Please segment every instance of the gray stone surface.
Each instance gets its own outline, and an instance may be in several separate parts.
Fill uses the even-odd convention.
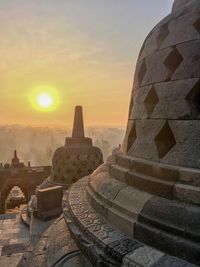
[[[115,164],[116,165],[112,164],[114,165],[110,165],[110,173],[112,176],[113,177],[117,179],[122,182],[126,182],[126,176],[128,172],[129,171],[125,168],[121,167],[120,166]]]
[[[79,250],[76,245],[71,236],[63,218],[62,216],[57,220],[42,234],[40,239],[34,247],[34,249],[30,247],[23,256],[23,258],[20,262],[18,266],[21,267],[43,267],[58,266],[60,261],[69,255],[78,254]],[[76,266],[77,261],[74,261],[74,266]],[[85,266],[83,265],[77,265],[80,266]],[[60,265],[61,267],[65,265]]]
[[[137,219],[137,217],[140,212],[143,208],[145,204],[152,196],[151,194],[144,192],[141,191],[129,186],[126,187],[121,189],[119,193],[118,193],[116,197],[112,202],[112,207],[114,207],[122,211],[123,211],[123,213],[128,215],[135,219]]]
[[[175,197],[179,200],[195,204],[200,205],[200,187],[193,186],[180,184],[176,184],[175,187]]]
[[[16,267],[20,261],[23,255],[22,253],[18,253],[20,254],[16,254],[11,256],[4,256],[0,257],[0,266],[3,267]]]
[[[133,96],[134,102],[132,113],[130,116],[131,119],[144,119],[148,118],[157,119],[180,119],[185,117],[189,117],[193,114],[190,114],[190,107],[186,99],[187,96],[192,89],[199,80],[197,77],[193,79],[175,81],[171,81],[164,83],[159,83],[154,85],[155,91],[159,100],[156,104],[151,114],[148,114],[145,107],[145,100],[152,87],[153,86],[145,86],[140,88],[139,90],[135,91]]]
[[[160,258],[165,254],[161,252],[146,246],[145,247],[141,247],[134,251],[133,254],[130,254],[125,257],[123,261],[123,267],[140,267],[138,266],[145,267],[150,267],[152,266],[160,260]]]

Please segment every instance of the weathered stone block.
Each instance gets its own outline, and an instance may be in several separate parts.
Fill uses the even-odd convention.
[[[125,182],[126,181],[126,177],[128,170],[125,168],[119,166],[119,165],[114,164],[110,166],[110,175],[114,177],[116,179],[122,182]]]
[[[131,254],[128,255],[124,258],[122,267],[140,267],[138,266],[145,267],[150,267],[152,266],[160,260],[164,255],[165,254],[157,250],[147,246],[145,246],[137,249]]]
[[[58,216],[62,211],[62,206],[63,188],[60,186],[55,186],[53,187],[52,187],[44,189],[39,189],[37,192],[37,216],[42,219],[47,219]]]
[[[116,157],[116,163],[122,167],[127,169],[131,169],[133,164],[133,162],[132,158],[122,154],[117,154]]]
[[[152,267],[197,267],[197,266],[180,259],[169,255],[166,255],[162,257],[157,264],[156,264]]]
[[[183,201],[200,205],[200,188],[195,186],[186,185],[180,184],[176,184],[175,187],[175,197],[179,200]]]
[[[128,236],[133,236],[134,234],[134,230],[135,218],[133,217],[128,216],[124,213],[123,213],[118,210],[113,208],[109,208],[108,211],[108,221],[119,229],[126,234],[130,235]]]
[[[173,197],[173,190],[174,182],[167,181],[158,179],[150,176],[134,172],[133,170],[132,172],[128,172],[127,177],[127,184],[135,187],[143,191],[145,191],[151,194],[155,194],[156,195],[161,196],[172,199]]]
[[[198,77],[200,77],[200,70],[199,66],[200,62],[199,53],[200,40],[196,40],[188,42],[177,45],[177,47],[179,51],[182,55],[184,59],[173,75],[172,79],[174,80],[183,79],[188,79]],[[188,48],[189,46],[189,50]]]
[[[129,186],[126,187],[121,189],[119,193],[118,193],[116,197],[112,202],[112,206],[126,214],[132,218],[137,219],[137,217],[140,212],[143,208],[146,203],[152,196],[151,194],[144,192],[141,191]]]
[[[198,169],[182,168],[180,168],[180,180],[181,182],[196,186],[200,186],[200,170]]]

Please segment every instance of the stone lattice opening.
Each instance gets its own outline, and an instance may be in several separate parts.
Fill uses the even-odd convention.
[[[157,45],[159,49],[169,34],[169,32],[168,23],[166,23],[162,25],[159,31],[159,32],[156,42],[157,40]]]
[[[162,128],[158,134],[155,138],[155,142],[158,153],[158,155],[160,159],[164,157],[176,144],[176,141],[173,133],[170,127],[168,122],[165,122],[164,126]]]
[[[139,84],[140,86],[142,82],[147,71],[145,60],[143,60],[143,61],[140,68],[138,75],[138,78]]]
[[[154,86],[152,86],[144,101],[145,108],[148,116],[150,116],[153,112],[155,107],[159,101],[159,99],[155,89]]]
[[[126,150],[128,152],[135,141],[137,137],[136,130],[136,125],[134,122],[133,124],[128,135],[127,141],[127,145]]]
[[[198,32],[200,33],[200,18],[198,18],[193,25]]]
[[[190,116],[193,118],[197,118],[200,114],[200,80],[199,80],[186,97],[187,98],[185,98],[189,105],[190,111]]]
[[[164,62],[165,65],[168,70],[168,75],[166,80],[171,80],[172,76],[183,60],[183,59],[182,55],[181,55],[176,47],[173,48],[173,49],[167,57]]]

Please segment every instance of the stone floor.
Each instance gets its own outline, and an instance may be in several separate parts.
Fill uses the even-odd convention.
[[[0,215],[0,267],[13,267],[17,266],[18,263],[22,255],[22,254],[26,249],[28,245],[29,239],[29,231],[27,227],[23,224],[22,223],[20,219],[20,214],[2,214],[4,215]]]

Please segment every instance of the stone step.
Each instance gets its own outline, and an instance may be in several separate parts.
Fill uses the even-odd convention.
[[[140,172],[144,174],[147,174],[156,178],[159,178],[160,180],[173,181],[178,181],[180,177],[180,175],[179,168],[170,165],[159,163],[149,161],[144,159],[136,158],[131,157],[120,154],[116,154],[116,163],[121,167],[125,168],[129,170],[135,170],[136,172]]]
[[[123,182],[140,190],[142,190],[152,194],[168,198],[173,199],[173,188],[175,183],[171,181],[167,181],[163,180],[147,175],[134,171],[129,171],[126,169],[115,164],[114,164],[110,166],[110,173],[114,178],[119,180]]]
[[[174,182],[170,182],[161,180],[153,177],[136,172],[128,172],[127,175],[126,181],[128,185],[135,187],[138,189],[145,191],[151,194],[157,195],[163,197],[171,199],[173,199],[174,196],[173,191],[174,186]]]
[[[181,238],[167,232],[158,230],[155,228],[139,222],[138,221],[135,225],[135,238],[143,242],[147,245],[151,245],[153,243],[154,247],[160,250],[170,254],[188,261],[195,264],[200,262],[200,245],[191,241],[187,239]],[[179,266],[188,266],[186,265],[176,265]]]

